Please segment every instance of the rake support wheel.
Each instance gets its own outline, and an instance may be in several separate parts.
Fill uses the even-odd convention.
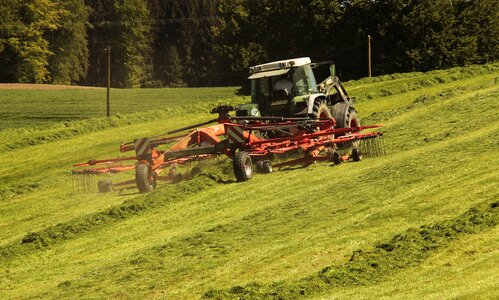
[[[351,158],[352,156],[353,161],[357,162],[362,160],[362,154],[360,150],[356,148],[355,147],[352,151]]]
[[[268,160],[264,160],[266,161],[263,161],[262,166],[262,173],[267,174],[272,173],[273,169],[272,166],[272,162]]]
[[[148,164],[142,163],[137,165],[136,169],[135,178],[137,187],[141,193],[153,192],[156,187],[156,178],[155,174],[150,168]]]
[[[252,178],[253,176],[253,164],[251,158],[247,152],[243,151],[240,151],[235,154],[233,161],[233,168],[235,176],[238,182],[243,182],[248,180]]]
[[[113,189],[113,185],[111,181],[112,180],[107,179],[105,180],[99,180],[98,183],[98,189],[99,193],[107,193],[112,191]]]
[[[332,156],[331,159],[334,164],[334,165],[338,165],[342,163],[343,161],[341,155],[337,152],[335,151]]]

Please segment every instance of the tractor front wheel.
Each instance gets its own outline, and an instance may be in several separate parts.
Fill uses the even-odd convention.
[[[235,176],[238,182],[241,182],[246,181],[252,178],[253,174],[253,166],[251,158],[247,152],[243,151],[240,151],[235,154],[233,161],[233,168]]]
[[[156,187],[156,175],[150,168],[148,164],[142,163],[137,165],[136,170],[135,176],[136,182],[137,187],[141,193],[153,192]]]
[[[332,117],[331,111],[327,104],[326,104],[325,100],[320,99],[316,99],[314,102],[313,106],[312,113],[315,118],[322,119],[331,119]]]

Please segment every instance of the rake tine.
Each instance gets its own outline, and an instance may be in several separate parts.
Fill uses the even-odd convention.
[[[380,138],[376,137],[376,152],[377,156],[375,157],[380,157],[381,155],[381,150],[379,144],[379,139]]]
[[[386,156],[386,151],[384,143],[384,139],[382,135],[381,140],[382,147],[383,155],[384,156]]]
[[[379,137],[376,137],[376,144],[378,156],[379,158],[381,155],[381,151]]]
[[[375,147],[374,140],[373,138],[370,138],[370,145],[371,157],[374,158],[376,157],[376,151]]]
[[[365,157],[370,157],[369,143],[369,139],[365,139],[367,140],[363,140],[363,148],[362,150],[364,156],[365,154]]]
[[[365,142],[361,145],[363,145],[362,154],[363,152],[366,157],[371,157],[371,153],[368,152],[370,152],[369,149],[369,139],[367,139],[362,142]]]
[[[361,150],[363,154],[366,158],[369,157],[370,157],[369,148],[369,139],[366,139],[362,141],[362,148]]]
[[[370,146],[371,156],[372,158],[376,158],[377,157],[376,155],[376,151],[375,147],[374,138],[371,138],[370,141]]]

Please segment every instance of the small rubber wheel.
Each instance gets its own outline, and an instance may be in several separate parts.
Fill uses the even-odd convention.
[[[263,161],[261,160],[257,160],[255,164],[256,164],[256,170],[258,173],[262,173],[264,172],[263,169]]]
[[[148,164],[141,163],[143,164],[137,164],[135,176],[136,182],[137,187],[141,193],[153,192],[156,187],[156,178],[155,174],[150,168]]]
[[[203,172],[202,168],[198,165],[194,167],[193,167],[190,172],[190,176],[193,177],[194,177],[202,173]]]
[[[105,180],[99,180],[98,183],[98,189],[99,193],[107,193],[112,191],[113,189],[113,185],[111,181],[112,180],[107,179]]]
[[[334,164],[334,165],[338,165],[342,163],[342,159],[340,154],[338,152],[334,152],[331,158],[331,159]]]
[[[353,161],[356,161],[357,162],[362,160],[362,154],[360,150],[356,148],[355,147],[352,151],[351,158],[352,156]]]
[[[235,154],[233,161],[233,167],[234,173],[238,182],[243,182],[248,180],[252,178],[253,176],[253,166],[251,158],[247,152],[243,151],[240,151]]]
[[[268,160],[264,160],[266,161],[263,161],[262,166],[262,173],[267,174],[272,173],[273,169],[272,166],[272,162]]]
[[[182,181],[183,179],[183,175],[180,173],[179,173],[175,175],[172,181],[174,183],[178,183]]]

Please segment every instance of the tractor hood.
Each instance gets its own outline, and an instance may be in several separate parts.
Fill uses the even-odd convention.
[[[255,79],[267,77],[271,77],[285,74],[291,69],[287,68],[284,68],[286,69],[282,69],[267,71],[262,72],[254,73],[247,78],[249,79]]]

